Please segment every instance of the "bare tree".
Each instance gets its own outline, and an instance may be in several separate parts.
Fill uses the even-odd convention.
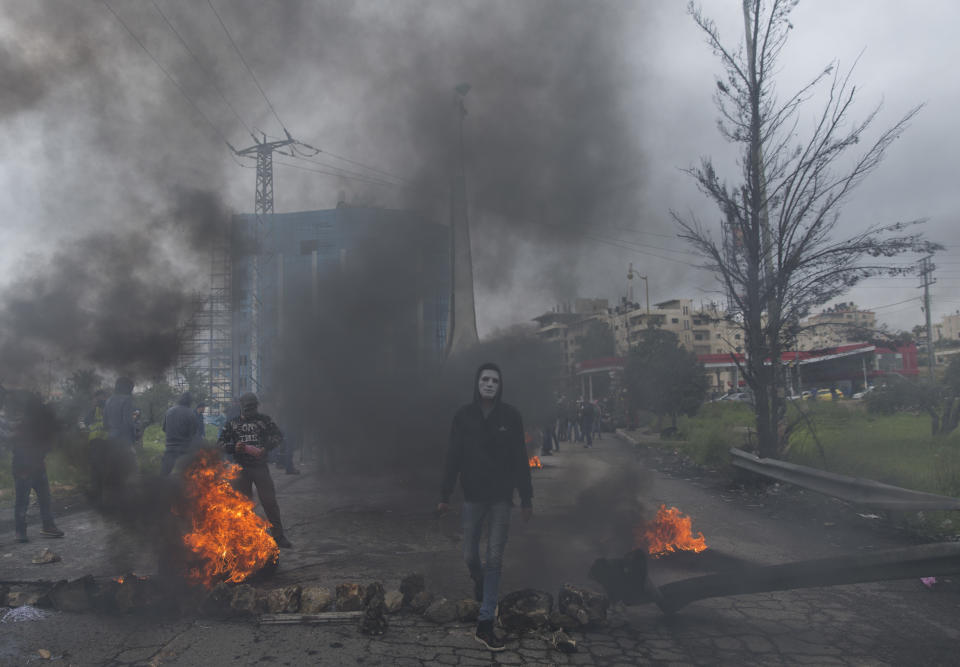
[[[722,213],[722,234],[718,242],[696,217],[671,214],[682,230],[680,236],[693,245],[722,284],[745,329],[745,357],[740,370],[754,394],[761,456],[776,456],[781,450],[785,406],[781,352],[788,347],[800,320],[816,307],[838,296],[863,279],[874,276],[907,274],[913,270],[892,265],[888,259],[909,252],[931,252],[942,248],[909,229],[923,220],[873,224],[843,239],[838,225],[841,206],[854,188],[881,163],[887,149],[922,108],[914,107],[872,141],[866,140],[880,109],[879,104],[859,123],[848,119],[856,94],[850,71],[840,74],[832,63],[785,100],[777,99],[774,75],[791,26],[789,16],[797,0],[743,0],[745,42],[732,50],[723,44],[715,24],[692,1],[687,9],[722,63],[726,74],[718,82],[714,100],[720,113],[719,128],[725,139],[741,147],[739,183],[729,186],[719,177],[709,157],[687,171]],[[816,91],[826,90],[826,103],[814,117],[813,128],[805,140],[799,135],[800,113]]]

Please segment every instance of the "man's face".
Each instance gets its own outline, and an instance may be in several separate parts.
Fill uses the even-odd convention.
[[[250,418],[256,415],[258,411],[258,403],[251,403],[241,406],[241,412],[244,417]]]
[[[479,393],[481,398],[490,400],[494,399],[499,389],[500,383],[500,376],[497,371],[490,369],[484,369],[479,376]]]

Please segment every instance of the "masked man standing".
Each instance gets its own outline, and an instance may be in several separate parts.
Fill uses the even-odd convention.
[[[478,369],[474,383],[474,401],[458,410],[453,419],[438,512],[448,511],[450,498],[458,477],[464,496],[462,515],[464,538],[464,557],[474,584],[474,595],[481,604],[475,638],[492,651],[504,651],[504,643],[494,633],[493,625],[498,596],[502,565],[515,489],[519,492],[524,523],[532,516],[532,487],[522,419],[517,409],[501,401],[503,385],[499,366],[487,362]],[[486,523],[489,527],[485,562],[481,563],[479,548],[480,538]]]
[[[291,542],[285,537],[274,485],[267,462],[267,452],[278,447],[282,441],[282,433],[270,417],[258,411],[259,402],[256,394],[248,393],[240,397],[240,415],[227,421],[220,433],[218,447],[232,456],[242,469],[234,484],[238,491],[252,498],[254,484],[267,518],[272,525],[271,534],[279,547],[292,548]]]

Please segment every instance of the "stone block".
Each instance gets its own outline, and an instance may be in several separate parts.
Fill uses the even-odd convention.
[[[416,613],[421,614],[425,612],[434,599],[434,594],[424,590],[416,594],[410,602],[410,608]]]
[[[42,590],[30,588],[13,587],[7,594],[6,599],[6,605],[10,607],[17,607],[29,605],[32,606],[44,606],[42,603],[46,602],[46,590]]]
[[[445,598],[439,598],[434,601],[428,606],[424,612],[424,617],[433,622],[439,624],[449,623],[457,619],[457,606],[456,602],[448,600]]]
[[[298,586],[287,586],[289,587],[276,588],[266,591],[265,597],[266,613],[295,613],[300,609],[301,595],[301,588]]]
[[[457,612],[457,619],[462,622],[472,622],[477,620],[480,607],[480,603],[472,599],[463,599],[456,602]]]
[[[401,580],[399,591],[402,593],[404,605],[410,605],[417,594],[426,590],[424,575],[420,573],[410,573]]]
[[[239,614],[256,614],[259,610],[258,597],[256,589],[249,585],[245,584],[234,586],[233,596],[230,602],[230,609]]]
[[[609,601],[606,596],[589,590],[573,586],[569,584],[564,584],[559,591],[558,600],[558,611],[577,621],[580,626],[599,626],[606,623],[609,606]]]
[[[553,610],[553,598],[549,593],[532,589],[524,589],[507,594],[500,600],[498,617],[502,626],[509,631],[514,632],[543,628],[549,625],[550,615]]]
[[[336,586],[336,602],[338,611],[359,611],[363,609],[364,593],[364,588],[361,584],[351,583],[343,583]]]
[[[313,614],[328,611],[331,607],[334,600],[334,593],[328,588],[315,585],[303,587],[301,592],[300,601],[300,613],[307,614]]]
[[[403,594],[397,590],[390,591],[385,594],[385,608],[387,613],[394,613],[400,610],[403,604]]]

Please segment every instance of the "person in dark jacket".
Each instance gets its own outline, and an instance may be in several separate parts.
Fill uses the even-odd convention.
[[[130,378],[120,377],[116,380],[114,393],[105,401],[102,411],[103,427],[106,437],[95,451],[98,470],[96,491],[101,502],[108,504],[123,502],[122,488],[137,471],[137,462],[134,447],[136,436],[133,420],[133,408],[132,392],[134,384]]]
[[[521,415],[517,409],[501,401],[503,387],[501,371],[495,363],[485,363],[479,367],[474,380],[474,400],[457,411],[453,419],[446,458],[438,514],[449,510],[450,497],[458,478],[464,495],[462,514],[464,538],[464,558],[474,585],[474,597],[481,602],[475,638],[490,650],[501,651],[505,646],[493,631],[494,614],[497,604],[502,565],[515,489],[519,493],[524,523],[532,517],[532,486]],[[485,561],[481,563],[479,545],[485,523],[489,526]]]
[[[133,405],[132,392],[134,385],[133,381],[125,377],[120,377],[116,380],[114,393],[107,399],[103,409],[103,419],[108,439],[127,448],[132,448],[136,438],[136,431],[133,420],[134,409]]]
[[[593,435],[594,407],[589,401],[585,401],[581,404],[580,419],[580,431],[585,442],[584,448],[589,448],[593,446],[592,433]]]
[[[176,405],[167,410],[161,422],[161,427],[165,435],[165,450],[161,465],[161,474],[165,476],[170,474],[179,458],[188,453],[197,441],[197,414],[190,406],[192,399],[190,392],[184,392],[179,398]]]
[[[14,518],[17,542],[27,543],[27,514],[31,490],[36,492],[42,523],[40,534],[45,537],[57,538],[65,535],[56,525],[52,514],[50,489],[45,464],[45,456],[49,452],[56,427],[56,419],[49,407],[43,404],[39,396],[32,394],[23,394],[13,401],[6,414],[11,417],[10,421],[3,420],[3,436],[10,444],[12,451],[12,469],[15,491]]]
[[[265,513],[272,526],[271,534],[280,548],[291,548],[293,544],[285,537],[274,485],[267,462],[267,453],[281,445],[283,434],[270,417],[258,411],[259,403],[256,394],[248,393],[240,397],[240,415],[229,420],[222,429],[218,441],[218,447],[225,452],[232,455],[241,468],[240,474],[234,483],[235,489],[252,498],[254,484]]]

